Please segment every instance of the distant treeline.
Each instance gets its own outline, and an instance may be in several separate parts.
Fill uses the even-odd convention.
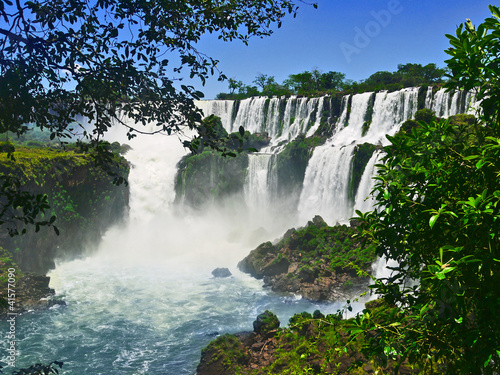
[[[366,79],[358,82],[346,79],[344,73],[333,71],[324,73],[316,69],[296,74],[292,74],[280,84],[276,81],[274,76],[258,73],[251,86],[233,78],[228,79],[229,93],[219,93],[215,99],[243,99],[254,96],[287,96],[291,95],[310,96],[321,96],[338,92],[353,93],[384,90],[395,91],[401,88],[443,83],[447,72],[444,68],[439,68],[433,63],[425,65],[408,63],[409,64],[399,64],[396,72],[381,71],[377,72]]]

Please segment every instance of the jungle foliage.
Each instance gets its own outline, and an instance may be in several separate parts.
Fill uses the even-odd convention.
[[[376,245],[379,256],[397,261],[391,276],[377,281],[372,289],[389,304],[398,307],[398,314],[379,313],[376,317],[367,309],[351,330],[354,335],[365,334],[368,339],[364,348],[366,355],[380,357],[388,352],[401,363],[405,361],[418,365],[428,374],[495,374],[500,370],[500,322],[496,317],[500,308],[500,296],[498,286],[500,282],[500,113],[498,80],[500,76],[497,53],[500,46],[500,9],[490,5],[493,16],[474,28],[470,20],[458,27],[455,35],[447,35],[450,41],[448,66],[450,70],[449,89],[477,90],[477,98],[482,101],[478,119],[472,122],[464,117],[461,121],[439,120],[421,121],[412,129],[389,138],[391,144],[383,149],[386,154],[380,166],[373,193],[377,200],[376,210],[365,214],[358,211],[362,236],[368,236]]]

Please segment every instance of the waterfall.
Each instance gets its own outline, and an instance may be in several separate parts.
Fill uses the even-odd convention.
[[[241,125],[243,127],[251,133],[259,133],[264,131],[266,121],[265,104],[268,98],[262,97],[255,97],[243,100],[242,100],[234,122],[228,130],[228,132],[234,132],[238,130]],[[271,135],[276,137],[276,134]]]
[[[226,130],[231,129],[233,116],[234,106],[235,100],[206,100],[204,101],[196,101],[196,106],[203,111],[205,117],[212,115],[214,115],[220,118],[223,126]]]
[[[388,134],[393,135],[398,130],[400,125],[405,121],[413,117],[417,110],[418,102],[418,88],[409,88],[390,93],[384,91],[376,94],[373,110],[373,115],[369,130],[365,137],[362,141],[365,142],[386,144],[388,140],[384,137]]]
[[[444,87],[433,93],[432,87],[429,86],[425,102],[425,107],[434,111],[437,117],[447,118],[451,116],[464,113],[468,114],[475,115],[478,109],[479,104],[476,100],[475,94],[472,90],[467,92],[461,91],[456,91],[448,92]]]
[[[252,133],[258,133],[267,132],[271,139],[274,146],[283,141],[288,142],[294,139],[301,133],[312,135],[319,126],[326,97],[314,98],[300,98],[293,96],[287,99],[281,98],[254,97],[242,100],[236,108],[234,100],[225,101],[221,100],[201,101],[196,102],[197,107],[203,111],[204,116],[215,115],[221,118],[223,126],[229,133],[238,131],[240,126]]]
[[[270,217],[264,209],[258,217],[250,218],[241,206],[211,208],[193,213],[185,206],[177,207],[173,204],[174,196],[173,183],[176,163],[186,152],[177,138],[158,135],[153,137],[140,136],[128,142],[132,148],[126,155],[132,166],[129,179],[131,196],[129,217],[122,226],[109,230],[91,256],[59,264],[49,274],[57,299],[65,300],[67,307],[59,307],[18,318],[16,327],[18,358],[15,364],[21,368],[45,360],[57,359],[64,362],[64,373],[70,375],[103,373],[111,375],[134,374],[194,374],[202,350],[219,333],[247,331],[256,316],[266,310],[273,310],[283,322],[301,311],[313,312],[318,307],[306,300],[277,295],[262,288],[262,282],[238,271],[235,265],[261,242],[276,238],[292,225],[287,217]],[[234,275],[230,279],[211,278],[211,271],[217,267],[228,267]],[[268,184],[274,180],[272,176],[249,176],[249,183]],[[252,158],[251,165],[272,163],[272,156],[259,155]],[[337,303],[324,308],[325,313],[334,313],[341,305]],[[259,237],[253,232],[264,226]],[[279,220],[288,221],[276,229]],[[0,328],[4,331],[6,322],[0,322]]]
[[[346,221],[353,215],[354,209],[369,210],[373,202],[365,199],[370,191],[376,163],[381,154],[373,154],[366,167],[357,191],[349,191],[352,175],[352,157],[357,145],[365,143],[381,146],[388,145],[387,135],[394,135],[404,121],[413,118],[418,108],[419,87],[414,87],[392,92],[385,91],[369,92],[344,96],[337,111],[333,134],[323,145],[314,148],[306,168],[297,208],[301,221],[308,220],[311,215],[319,214],[329,219],[332,224],[337,221]],[[271,138],[271,145],[261,150],[262,155],[254,155],[250,156],[245,187],[245,198],[248,204],[260,205],[270,201],[276,203],[276,193],[277,189],[276,164],[270,154],[276,155],[283,151],[286,144],[296,139],[301,133],[309,137],[321,126],[322,120],[332,115],[331,100],[328,96],[319,98],[292,97],[272,98],[258,97],[241,100],[237,105],[234,101],[216,101],[198,103],[206,115],[215,114],[223,118],[223,124],[227,131],[236,131],[240,125],[251,132],[266,132]],[[474,113],[478,105],[474,93],[461,91],[449,92],[442,88],[437,90],[429,87],[425,93],[424,107],[435,111],[438,117],[447,117],[461,113]],[[270,176],[274,176],[274,182],[270,182]]]
[[[376,165],[382,157],[382,152],[374,152],[365,167],[358,189],[355,200],[354,206],[354,210],[358,210],[362,212],[365,212],[373,210],[375,202],[373,197],[369,196],[374,184],[373,183],[373,179],[377,173],[377,169]]]
[[[342,98],[341,113],[341,114],[337,122],[337,129],[346,126],[348,117],[348,107],[349,99],[352,97],[349,95],[347,95]]]
[[[267,132],[272,139],[272,146],[267,151],[248,156],[248,168],[242,176],[243,192],[222,206],[213,205],[197,211],[174,203],[176,164],[186,152],[177,138],[158,135],[153,137],[140,136],[128,142],[125,137],[112,139],[131,144],[132,150],[126,155],[132,166],[129,179],[131,196],[129,216],[123,225],[107,232],[93,256],[59,264],[50,274],[52,287],[68,305],[19,318],[16,327],[17,347],[20,352],[18,366],[27,367],[43,358],[65,361],[64,374],[193,374],[200,357],[200,351],[213,338],[223,332],[247,331],[258,314],[268,309],[276,313],[281,321],[288,321],[293,314],[305,311],[312,313],[319,306],[303,299],[277,295],[262,287],[262,282],[239,272],[235,264],[262,242],[279,238],[289,228],[303,225],[318,213],[331,225],[348,220],[355,209],[370,210],[374,201],[365,198],[373,187],[373,177],[383,152],[375,151],[364,168],[357,191],[352,193],[353,157],[365,142],[384,146],[386,135],[395,133],[403,121],[413,117],[418,105],[418,89],[410,88],[394,92],[365,93],[345,96],[337,101],[335,111],[331,98],[252,98],[239,101],[203,101],[196,103],[206,115],[214,114],[221,117],[224,128],[231,133],[241,126],[252,132]],[[337,118],[334,131],[323,145],[312,148],[305,142],[295,149],[296,154],[306,150],[308,161],[299,198],[293,200],[298,217],[280,209],[279,202],[290,197],[278,196],[278,175],[284,145],[300,135],[312,136],[326,118]],[[478,106],[473,93],[449,93],[428,88],[424,107],[438,110],[440,116],[473,111]],[[234,273],[230,279],[217,279],[210,277],[214,267],[227,267]],[[223,179],[207,162],[206,169],[215,188],[217,179]],[[323,313],[336,313],[341,303],[320,305]],[[375,276],[380,277],[387,273],[384,262],[376,263]]]
[[[247,172],[247,177],[244,189],[246,202],[248,207],[253,210],[257,210],[261,211],[265,208],[269,207],[272,203],[276,185],[275,168],[272,168],[273,164],[272,162],[273,156],[272,154],[251,154],[249,157],[249,164]]]
[[[293,98],[292,100],[288,100],[285,111],[284,122],[284,128],[280,138],[278,138],[277,142],[283,141],[289,141],[295,139],[299,133],[305,134],[310,130],[318,126],[319,126],[319,120],[311,124],[311,117],[316,116],[317,120],[321,115],[319,104],[323,102],[324,98]]]
[[[373,182],[370,177],[374,174],[373,166],[377,160],[375,154],[369,161],[373,164],[366,168],[354,202],[349,199],[349,187],[352,165],[352,155],[356,145],[367,142],[377,144],[387,144],[386,134],[394,134],[402,123],[413,116],[417,109],[418,93],[418,88],[410,88],[390,93],[386,92],[357,94],[352,96],[351,110],[346,125],[335,133],[326,144],[315,149],[307,167],[298,209],[303,220],[315,213],[320,215],[331,224],[348,220],[353,214],[357,203],[361,209],[365,207],[361,202],[366,198],[372,187]],[[342,113],[337,123],[337,128],[341,127],[345,120]],[[363,128],[368,121],[369,129],[363,136]],[[370,201],[366,201],[366,207],[370,207]],[[368,119],[371,111],[371,123]]]
[[[20,369],[44,359],[65,361],[64,373],[69,375],[103,373],[111,375],[134,374],[194,374],[201,350],[219,333],[247,331],[257,315],[268,309],[276,313],[281,321],[288,321],[293,314],[305,311],[312,313],[319,306],[303,299],[275,294],[261,287],[263,283],[239,272],[235,265],[262,242],[279,238],[289,228],[303,225],[318,213],[331,225],[349,220],[355,210],[372,210],[373,201],[365,198],[373,187],[373,178],[383,153],[377,150],[372,154],[362,172],[357,191],[353,192],[353,159],[366,142],[378,146],[386,144],[385,136],[396,132],[403,121],[413,117],[418,105],[418,88],[410,88],[399,91],[356,94],[333,100],[329,97],[315,98],[251,98],[240,101],[201,101],[196,103],[206,116],[212,114],[219,116],[225,129],[234,133],[240,125],[252,132],[268,132],[272,145],[264,152],[248,155],[248,169],[242,173],[227,169],[240,177],[242,191],[219,206],[213,205],[198,211],[174,202],[176,163],[187,153],[178,138],[159,135],[153,137],[139,136],[129,141],[126,137],[109,139],[127,143],[133,148],[125,155],[131,164],[129,216],[122,225],[107,231],[97,249],[88,249],[93,256],[59,264],[50,273],[52,287],[67,306],[19,317],[15,328]],[[286,144],[301,135],[313,136],[319,127],[326,128],[325,124],[336,128],[324,144],[313,148],[310,143],[302,142],[293,152],[309,157],[301,170],[303,182],[295,199],[278,195],[278,178],[288,171],[279,170]],[[436,91],[429,88],[426,94],[425,107],[439,112],[439,117],[458,113],[473,113],[478,104],[473,93]],[[212,181],[215,190],[217,179],[225,180],[209,162],[201,169]],[[230,279],[217,279],[210,277],[215,267],[228,267],[234,275]],[[341,303],[321,304],[322,313],[336,313]],[[281,209],[280,202],[287,199],[294,204],[293,215]],[[384,262],[376,263],[375,276],[380,277],[387,273]],[[0,322],[6,333],[8,322]],[[297,160],[290,156],[287,166]]]
[[[354,145],[349,145],[341,147],[336,147],[331,141],[326,144],[316,148],[310,160],[305,176],[303,189],[300,198],[298,210],[303,221],[307,220],[319,214],[331,225],[335,224],[336,222],[348,219],[352,214],[348,197],[348,180],[350,173],[351,156],[354,149]]]
[[[326,98],[327,97],[322,97],[320,98],[316,98],[317,102],[318,102],[317,106],[316,115],[316,119],[314,123],[309,129],[306,134],[307,138],[308,137],[312,136],[319,127],[321,122],[321,118]]]

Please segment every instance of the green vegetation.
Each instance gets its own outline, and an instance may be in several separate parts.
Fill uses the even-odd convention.
[[[327,300],[331,298],[328,291],[307,291],[299,283],[307,283],[312,285],[322,278],[329,279],[325,288],[332,289],[350,286],[340,284],[349,279],[357,285],[365,284],[367,275],[371,272],[371,266],[375,260],[374,246],[361,247],[363,240],[354,238],[357,233],[357,229],[344,225],[328,226],[321,217],[317,216],[306,227],[296,230],[291,228],[279,242],[274,245],[269,242],[263,243],[250,253],[238,266],[243,272],[247,272],[257,278],[274,277],[273,290],[294,292],[298,293],[307,292],[306,297],[315,300]]]
[[[500,172],[500,90],[498,84],[500,69],[495,62],[500,42],[497,36],[500,31],[500,9],[490,6],[493,17],[486,20],[476,28],[468,21],[457,29],[456,35],[448,35],[452,47],[446,51],[451,57],[447,62],[451,72],[451,78],[447,85],[450,89],[478,89],[477,99],[484,99],[481,105],[483,110],[478,120],[465,116],[450,120],[438,120],[428,117],[429,123],[421,121],[408,132],[402,132],[390,138],[391,144],[384,148],[386,155],[375,186],[378,210],[367,214],[358,213],[362,222],[362,235],[371,238],[377,246],[377,255],[398,260],[394,275],[387,280],[378,280],[373,290],[391,304],[400,306],[397,314],[380,314],[376,322],[372,315],[365,315],[359,319],[353,333],[377,332],[369,340],[365,350],[366,355],[379,357],[385,350],[395,354],[400,362],[405,360],[422,368],[429,374],[495,374],[500,370],[500,320],[495,318],[500,308],[500,296],[498,286],[500,282],[500,192],[497,185]]]
[[[340,92],[344,94],[384,90],[395,91],[407,87],[438,85],[443,84],[446,69],[439,68],[433,63],[425,65],[408,63],[409,64],[399,64],[397,71],[393,72],[384,71],[376,72],[366,79],[358,82],[346,79],[344,73],[332,71],[324,73],[316,69],[295,74],[291,74],[281,85],[275,81],[275,77],[260,73],[256,77],[253,82],[256,86],[245,85],[244,83],[233,78],[228,80],[230,93],[219,93],[215,99],[232,99],[239,100],[255,96],[286,96],[295,95],[313,97],[328,95],[333,95]]]
[[[101,232],[109,225],[111,220],[121,217],[128,202],[128,192],[126,188],[113,185],[114,172],[124,176],[128,175],[129,167],[128,162],[115,151],[107,156],[112,160],[108,168],[103,168],[103,162],[96,162],[93,150],[83,153],[76,150],[53,149],[49,147],[39,148],[18,146],[13,154],[0,153],[0,172],[4,181],[17,181],[18,185],[13,182],[11,202],[2,201],[1,206],[4,230],[9,231],[12,237],[2,237],[1,244],[23,268],[27,267],[30,271],[46,272],[51,266],[57,251],[77,252],[90,238],[100,238]],[[34,211],[32,216],[28,216],[17,199],[19,193],[34,197],[36,205],[44,210]],[[46,232],[38,238],[37,234],[44,225],[54,226],[55,233]],[[120,151],[122,146],[114,144],[109,146]]]
[[[337,225],[333,227],[328,226],[323,222],[324,225],[310,225],[298,230],[291,236],[280,241],[276,246],[277,251],[281,252],[284,248],[288,249],[290,258],[299,260],[299,267],[309,267],[314,275],[320,270],[319,265],[324,262],[329,265],[330,271],[338,271],[349,272],[355,274],[360,270],[367,272],[370,268],[375,259],[373,252],[374,248],[370,246],[361,249],[361,241],[353,238],[357,232],[356,228],[352,228],[345,225]]]
[[[232,373],[238,366],[248,362],[250,354],[237,337],[233,335],[226,334],[219,337],[211,342],[208,347],[204,348],[202,351],[202,355],[209,355],[207,362],[207,366],[216,366],[223,371],[230,370]]]
[[[54,226],[55,215],[64,220],[70,221],[75,211],[75,203],[67,195],[65,189],[81,182],[82,177],[90,180],[103,179],[111,183],[117,174],[127,176],[129,168],[127,162],[116,152],[111,152],[107,156],[108,164],[101,162],[96,162],[96,154],[92,149],[84,153],[72,150],[31,147],[22,147],[18,146],[13,153],[0,153],[0,169],[5,188],[7,183],[12,184],[11,193],[7,198],[11,200],[0,204],[2,221],[11,236],[25,233],[29,224],[34,224],[38,231],[41,226],[46,225]],[[78,205],[85,206],[90,205],[85,210],[91,209],[93,202],[99,198],[94,188],[78,201]],[[20,209],[31,194],[39,207],[28,214]],[[91,174],[88,176],[72,176],[79,169]],[[23,202],[19,202],[19,197],[18,193],[25,194]],[[121,150],[121,146],[115,144],[113,148]],[[113,189],[111,184],[106,191]],[[36,217],[40,217],[42,221],[37,221]],[[57,233],[57,227],[53,227]]]
[[[408,63],[406,64],[399,64],[396,72],[380,71],[373,74],[365,80],[360,82],[352,82],[350,90],[357,92],[377,91],[384,90],[395,91],[407,87],[424,86],[442,84],[444,81],[444,77],[447,72],[446,69],[439,68],[433,63],[425,65]]]
[[[292,316],[287,327],[276,330],[273,336],[264,340],[256,333],[246,337],[227,335],[222,336],[213,341],[202,351],[203,369],[210,373],[223,373],[243,375],[286,374],[292,375],[315,374],[343,374],[362,375],[368,373],[384,375],[394,374],[396,368],[404,369],[407,374],[419,374],[423,375],[427,373],[406,363],[399,367],[394,354],[390,352],[381,354],[381,359],[374,358],[368,359],[363,354],[363,349],[366,343],[365,337],[359,336],[355,338],[350,337],[349,332],[356,323],[356,319],[342,319],[342,311],[326,316],[317,310],[312,314],[306,312]],[[377,300],[367,303],[367,311],[376,316],[381,313],[395,313],[394,308],[388,307]]]

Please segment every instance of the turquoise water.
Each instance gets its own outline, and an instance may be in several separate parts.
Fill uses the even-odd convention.
[[[260,282],[234,270],[233,278],[216,279],[206,274],[180,276],[170,274],[160,267],[126,266],[120,263],[106,264],[98,257],[61,264],[51,275],[54,285],[58,291],[57,297],[65,301],[68,306],[56,307],[46,311],[27,314],[18,318],[16,325],[16,336],[18,353],[16,367],[28,366],[33,363],[57,360],[64,362],[62,374],[194,374],[199,360],[201,349],[219,334],[252,330],[252,323],[258,314],[268,309],[275,312],[285,325],[295,312],[320,310],[334,313],[340,304],[316,305],[292,296],[281,296],[263,289]],[[2,332],[6,332],[7,323],[1,322]]]
[[[18,317],[15,328],[17,356],[16,368],[22,368],[38,362],[64,361],[63,375],[194,374],[203,348],[219,334],[250,331],[257,315],[268,309],[276,313],[284,326],[294,313],[319,309],[324,313],[334,313],[341,307],[340,303],[317,305],[296,297],[279,295],[262,288],[262,282],[238,271],[236,264],[261,242],[277,240],[287,229],[300,225],[291,214],[261,206],[249,213],[248,206],[253,204],[240,196],[231,201],[194,211],[173,204],[175,196],[173,184],[177,170],[176,163],[186,153],[177,138],[160,137],[134,139],[133,148],[126,156],[133,166],[129,179],[131,199],[129,211],[123,226],[109,230],[97,249],[89,249],[89,257],[58,264],[49,274],[57,298],[66,302],[66,306],[59,306],[43,312],[34,312]],[[5,336],[9,329],[8,322],[0,322],[0,360],[6,362],[8,341]],[[230,279],[213,279],[210,272],[217,267],[228,267],[234,275]]]

